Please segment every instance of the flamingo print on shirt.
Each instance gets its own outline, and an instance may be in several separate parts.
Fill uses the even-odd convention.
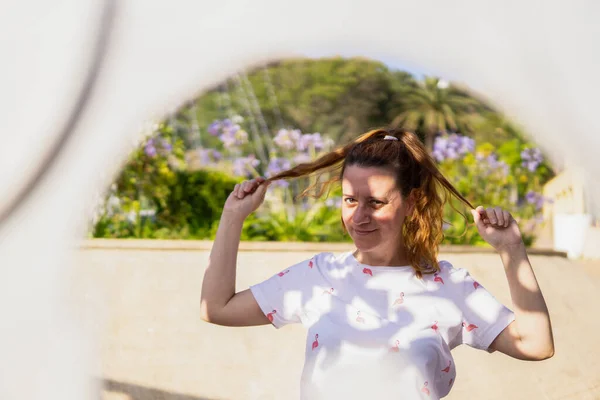
[[[450,359],[448,362],[448,366],[440,371],[443,371],[441,372],[449,373],[451,364],[451,363]]]
[[[308,267],[312,269],[314,264],[313,261],[313,259],[311,259],[308,264]]]
[[[317,334],[315,334],[315,339],[312,344],[312,350],[313,350],[319,346],[318,339],[319,335]]]
[[[477,281],[474,281],[473,284],[474,289],[476,289],[481,286]]]
[[[404,292],[401,292],[399,295],[399,296],[394,302],[392,306],[393,307],[398,306],[402,304],[403,304],[404,300]]]
[[[428,388],[427,389],[428,383],[428,381],[427,381],[423,383],[425,384],[424,385],[422,389],[420,390],[424,393],[429,396],[430,394],[430,392]]]
[[[467,332],[471,332],[473,330],[478,328],[479,327],[474,324],[468,324],[467,322],[463,322],[462,325],[466,330]]]
[[[390,390],[383,393],[400,394],[396,398],[408,397],[405,391],[410,390],[413,397],[428,400],[446,395],[454,383],[456,371],[450,350],[453,345],[468,344],[478,348],[487,343],[489,327],[493,325],[487,318],[496,318],[493,323],[494,331],[509,320],[510,312],[485,291],[483,284],[475,290],[474,281],[465,269],[448,267],[442,263],[441,271],[433,271],[419,280],[411,270],[399,271],[357,263],[349,253],[339,256],[327,254],[314,256],[312,269],[308,272],[311,256],[300,265],[280,268],[276,273],[290,271],[282,277],[275,276],[252,290],[266,314],[276,310],[271,316],[277,327],[293,323],[302,324],[309,334],[304,336],[305,365],[305,378],[302,382],[304,393],[329,392],[329,383],[333,382],[332,392],[340,393],[337,386],[350,363],[355,363],[371,371],[384,364],[390,366],[390,387],[386,386],[388,375],[373,377],[372,383]],[[470,292],[482,297],[471,304],[474,310],[455,307],[452,302],[463,305]],[[424,384],[423,378],[432,379],[431,388]],[[470,324],[483,324],[479,327],[467,331]],[[434,281],[434,272],[444,281]],[[351,295],[357,288],[361,290],[355,297]],[[283,292],[292,292],[294,296],[285,296]],[[421,389],[428,389],[429,395],[425,394]],[[401,368],[410,364],[415,368]],[[340,366],[338,371],[332,366]]]
[[[267,317],[270,322],[273,322],[273,315],[276,314],[276,310],[272,310],[273,311],[269,313],[268,312]]]
[[[322,295],[323,293],[323,295],[327,294],[332,295],[334,291],[334,288],[330,288],[328,289],[323,291]]]
[[[283,277],[283,276],[291,271],[287,270],[285,271],[279,272],[278,275],[279,277]]]
[[[434,280],[435,282],[439,282],[443,284],[444,284],[444,283],[443,279],[439,276],[438,275],[436,272],[434,275]]]
[[[357,311],[357,315],[356,320],[359,324],[360,323],[364,324],[365,322],[364,318],[360,316],[361,312],[362,311]]]

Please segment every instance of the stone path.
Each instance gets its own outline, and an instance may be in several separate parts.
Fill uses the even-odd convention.
[[[269,326],[246,328],[225,328],[203,323],[198,317],[199,296],[203,272],[209,251],[89,248],[78,251],[71,289],[71,298],[74,308],[98,343],[101,358],[92,374],[107,384],[103,399],[166,400],[237,399],[296,399],[303,360],[305,333],[301,326],[291,326],[277,330]],[[550,310],[555,336],[556,354],[552,359],[540,362],[523,362],[498,354],[489,354],[462,346],[454,351],[458,374],[456,383],[448,399],[593,399],[600,399],[600,320],[597,308],[600,298],[600,262],[577,262],[550,255],[533,255],[531,259]],[[240,251],[237,289],[244,289],[289,265],[309,257],[314,253],[306,251]],[[510,306],[510,298],[500,259],[496,254],[442,253],[440,257],[467,269],[501,301]]]

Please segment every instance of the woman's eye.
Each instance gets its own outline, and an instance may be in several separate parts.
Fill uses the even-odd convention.
[[[383,204],[384,203],[378,200],[372,200],[371,203],[378,206]]]
[[[350,198],[347,198],[343,200],[348,204],[352,204],[350,203],[354,202],[354,199]]]

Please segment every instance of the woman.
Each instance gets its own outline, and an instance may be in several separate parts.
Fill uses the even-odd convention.
[[[372,398],[377,399],[437,399],[448,395],[457,374],[450,350],[463,343],[489,352],[498,351],[522,360],[542,360],[553,356],[554,348],[550,320],[545,302],[528,259],[517,223],[508,212],[497,207],[474,209],[441,174],[417,137],[408,131],[379,129],[364,134],[353,142],[310,163],[298,165],[267,180],[260,178],[238,184],[226,201],[202,286],[201,315],[205,321],[221,325],[238,326],[272,324],[277,328],[290,323],[302,323],[308,330],[300,395],[304,399]],[[270,181],[309,175],[316,172],[330,171],[341,166],[339,178],[342,183],[342,223],[354,242],[355,251],[339,255],[323,253],[285,269],[269,279],[235,294],[236,257],[244,219],[261,205]],[[447,199],[439,194],[440,185],[469,206],[480,235],[497,250],[503,262],[510,290],[514,312],[500,303],[465,270],[436,259],[442,236],[443,206]]]

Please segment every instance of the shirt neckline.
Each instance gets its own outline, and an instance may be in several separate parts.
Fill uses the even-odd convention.
[[[391,266],[386,266],[372,265],[366,264],[359,262],[355,256],[354,257],[353,251],[349,251],[348,254],[350,260],[354,262],[358,266],[362,268],[377,269],[375,270],[386,271],[386,270],[393,271],[414,271],[414,269],[411,265]]]

